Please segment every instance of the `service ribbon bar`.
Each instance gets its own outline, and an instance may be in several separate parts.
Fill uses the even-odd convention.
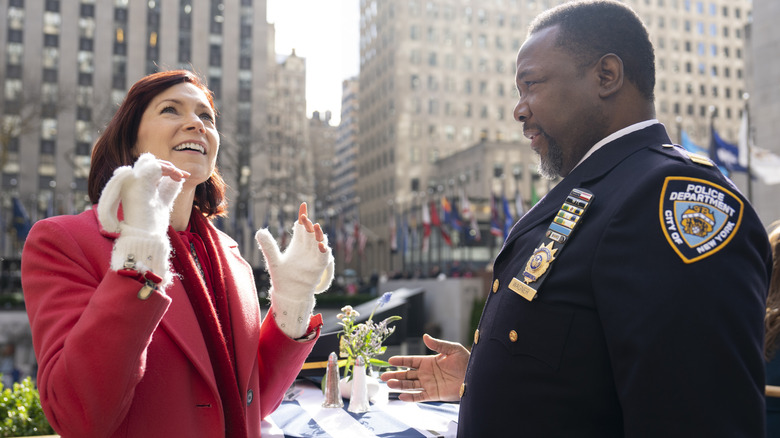
[[[572,190],[548,229],[546,236],[555,241],[562,244],[566,241],[580,220],[593,198],[593,194],[583,189],[576,188]]]

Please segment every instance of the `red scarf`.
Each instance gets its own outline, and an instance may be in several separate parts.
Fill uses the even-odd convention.
[[[247,434],[244,405],[239,390],[235,364],[235,354],[232,339],[232,331],[227,294],[225,287],[222,262],[225,258],[221,248],[217,243],[220,240],[216,230],[197,208],[193,208],[188,230],[180,233],[169,227],[168,233],[173,251],[172,264],[188,295],[197,318],[209,352],[209,356],[215,375],[225,415],[225,436],[231,438],[245,438]],[[197,265],[191,253],[193,247],[202,268],[205,279],[201,276]]]

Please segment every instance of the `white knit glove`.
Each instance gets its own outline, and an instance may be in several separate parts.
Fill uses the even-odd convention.
[[[270,292],[275,321],[281,330],[291,338],[297,339],[305,335],[315,302],[314,295],[327,290],[333,280],[334,260],[330,249],[327,245],[327,235],[323,241],[328,251],[321,253],[314,232],[308,232],[302,224],[296,222],[293,227],[293,236],[289,245],[282,254],[276,242],[268,229],[262,229],[257,232],[255,237],[264,256],[271,281],[271,288]]]
[[[162,167],[151,153],[143,153],[132,167],[124,166],[117,168],[103,190],[98,205],[98,217],[104,230],[117,232],[121,235],[116,239],[111,259],[111,269],[117,271],[121,269],[135,269],[142,274],[149,270],[163,279],[158,286],[163,291],[173,279],[169,267],[170,244],[167,234],[173,202],[182,187],[182,181],[177,182],[166,176],[162,177]],[[123,210],[123,221],[119,221],[117,215],[120,202]]]

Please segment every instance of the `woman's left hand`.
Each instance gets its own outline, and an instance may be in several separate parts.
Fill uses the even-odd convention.
[[[271,278],[271,299],[275,317],[280,328],[291,337],[297,338],[305,334],[310,316],[315,303],[314,294],[325,292],[332,282],[334,270],[334,260],[330,249],[327,244],[327,237],[323,232],[319,224],[312,223],[307,214],[307,207],[304,202],[299,209],[298,220],[293,228],[293,238],[283,254],[268,229],[260,229],[256,234],[256,239],[265,258],[267,269]]]
[[[306,231],[310,233],[314,233],[320,252],[324,253],[328,252],[327,241],[319,223],[312,223],[307,214],[307,205],[304,201],[299,208],[298,223],[303,225]]]

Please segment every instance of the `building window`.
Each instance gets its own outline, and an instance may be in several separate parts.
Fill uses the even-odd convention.
[[[11,43],[22,43],[23,41],[23,33],[21,30],[17,29],[9,29],[8,32],[8,41]]]
[[[209,52],[209,65],[217,67],[221,66],[222,61],[221,56],[221,48],[219,45],[211,44]]]
[[[81,106],[77,107],[77,120],[84,121],[90,121],[92,117],[91,112],[91,108],[89,107],[84,107]]]
[[[43,155],[53,155],[55,151],[55,140],[51,139],[42,139],[40,143],[40,153]]]
[[[504,164],[502,163],[494,163],[493,170],[493,174],[494,178],[502,178],[504,173]]]
[[[22,69],[20,65],[10,64],[6,66],[6,78],[9,79],[21,79],[22,75]]]
[[[44,47],[58,47],[59,45],[59,35],[45,34],[44,35]]]
[[[418,76],[416,75],[411,75],[410,86],[411,90],[415,90],[419,89],[420,81]]]
[[[224,11],[224,4],[222,0],[211,0],[211,17],[210,30],[211,34],[221,35],[223,33]]]
[[[58,12],[60,11],[60,1],[58,0],[46,0],[45,5],[45,11]]]
[[[90,4],[82,3],[80,6],[80,16],[83,17],[94,17],[94,4]]]
[[[219,77],[214,76],[210,77],[208,82],[208,86],[213,92],[216,99],[219,99],[221,96],[221,78]]]
[[[44,69],[54,69],[58,68],[59,64],[59,57],[60,53],[58,48],[54,47],[45,47],[42,54],[43,56],[43,65]]]
[[[48,83],[55,83],[57,82],[58,70],[53,68],[44,68],[43,71],[43,82]]]
[[[127,11],[126,7],[117,7],[114,11],[114,18],[115,22],[122,23],[126,23],[127,21]]]
[[[19,152],[19,148],[20,142],[18,137],[11,137],[7,146],[9,152],[13,153],[17,153]]]

